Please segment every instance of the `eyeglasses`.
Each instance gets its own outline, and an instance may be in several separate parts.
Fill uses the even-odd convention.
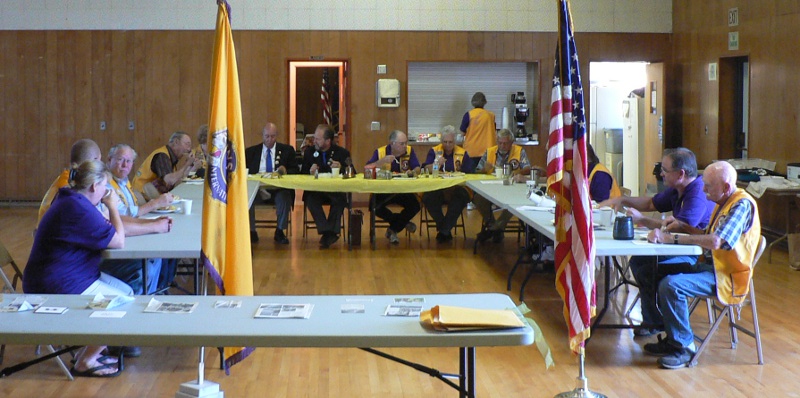
[[[392,143],[396,145],[400,145],[404,146],[407,145],[407,141],[399,142],[401,141],[395,141]]]
[[[115,160],[120,163],[123,164],[132,164],[133,162],[133,160],[119,157],[116,157]]]
[[[662,167],[661,170],[661,174],[665,174],[677,171],[680,171],[681,169],[668,170],[668,169]]]

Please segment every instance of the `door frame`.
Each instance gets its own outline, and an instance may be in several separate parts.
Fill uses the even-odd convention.
[[[346,80],[350,62],[348,59],[338,59],[314,61],[295,59],[287,59],[288,79],[288,103],[289,143],[294,144],[297,142],[297,119],[297,100],[297,68],[337,68],[339,73],[339,121],[338,125],[339,129],[338,145],[350,150],[352,139],[352,134],[348,131],[350,114],[349,97],[349,85]],[[309,131],[307,126],[304,134],[313,134],[313,130]]]

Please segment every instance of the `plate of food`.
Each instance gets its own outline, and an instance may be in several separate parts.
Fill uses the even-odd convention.
[[[176,207],[171,205],[172,206],[168,206],[154,209],[152,212],[158,214],[168,214],[176,212],[177,208]]]
[[[190,176],[183,178],[182,182],[186,183],[190,183],[199,184],[203,182],[205,180],[204,179],[195,175],[191,176]]]

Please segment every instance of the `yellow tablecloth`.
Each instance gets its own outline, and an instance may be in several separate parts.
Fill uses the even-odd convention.
[[[309,175],[286,175],[280,178],[263,178],[259,175],[249,175],[249,179],[256,180],[269,187],[293,189],[300,189],[310,191],[333,192],[369,193],[416,193],[433,191],[463,184],[467,181],[473,180],[494,179],[493,175],[471,174],[461,177],[449,178],[426,178],[422,177],[413,179],[372,180],[364,179],[360,173],[357,177],[349,179],[337,178],[323,178],[317,179]]]

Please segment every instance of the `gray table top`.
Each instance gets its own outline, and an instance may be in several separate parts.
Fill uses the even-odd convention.
[[[203,185],[195,183],[185,183],[176,187],[172,192],[182,198],[192,200],[192,210],[190,215],[176,213],[168,214],[173,220],[172,230],[164,234],[154,234],[126,237],[125,247],[121,249],[108,249],[103,252],[103,257],[110,259],[174,258],[196,258],[200,257],[203,209]],[[252,205],[259,185],[257,181],[247,180],[249,204]],[[157,216],[158,214],[149,214],[144,217]]]
[[[549,212],[519,209],[523,206],[535,206],[535,203],[527,198],[527,187],[523,184],[518,184],[507,186],[479,181],[469,181],[466,185],[495,204],[509,211],[525,223],[535,229],[549,239],[555,240],[554,214]],[[698,255],[702,253],[700,246],[688,245],[680,245],[658,244],[649,243],[640,239],[632,240],[613,240],[611,228],[606,227],[595,231],[595,251],[597,256],[638,255],[664,256],[685,255]],[[636,233],[645,235],[646,231],[640,231]]]
[[[464,347],[528,345],[533,343],[533,330],[528,326],[511,329],[449,333],[429,330],[421,325],[418,317],[399,317],[383,316],[385,308],[399,297],[424,297],[423,309],[442,304],[482,309],[513,309],[515,305],[507,295],[492,293],[471,294],[347,296],[260,296],[248,297],[226,296],[157,296],[158,301],[173,303],[200,303],[193,313],[185,314],[143,313],[144,309],[152,296],[136,296],[135,301],[111,310],[127,311],[122,318],[89,318],[94,310],[86,308],[92,296],[68,295],[42,295],[48,298],[44,306],[57,306],[70,308],[66,313],[58,315],[34,313],[30,311],[18,313],[0,313],[0,341],[7,344],[30,344],[168,346],[243,346],[266,347]],[[261,303],[314,304],[310,319],[256,319],[252,317]],[[230,309],[213,308],[216,300],[242,300],[242,308]],[[364,304],[365,313],[341,313],[342,304]],[[10,303],[17,295],[3,295],[3,305]]]

